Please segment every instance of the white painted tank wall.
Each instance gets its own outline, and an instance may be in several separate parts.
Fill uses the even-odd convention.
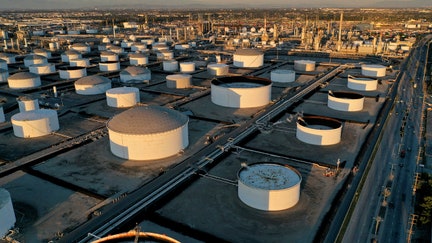
[[[271,71],[270,76],[271,74],[271,81],[274,82],[278,82],[282,83],[293,82],[295,81],[295,71],[291,70],[282,69],[279,69]]]
[[[375,77],[384,77],[386,74],[386,67],[381,65],[362,65],[361,68],[361,74],[366,76]]]
[[[178,70],[178,61],[174,60],[167,60],[163,61],[163,70],[166,71],[174,72]]]
[[[303,126],[298,123],[297,124],[296,137],[301,141],[309,144],[318,145],[331,145],[339,143],[341,139],[342,127],[342,126],[338,128],[333,129],[331,128],[324,129],[308,127]]]
[[[8,70],[8,65],[6,61],[1,59],[0,60],[0,69]]]
[[[119,56],[117,54],[113,53],[102,53],[100,54],[101,62],[116,61],[120,60],[119,59]]]
[[[140,96],[139,89],[134,87],[118,87],[120,88],[115,88],[107,90],[106,93],[107,105],[111,107],[121,108],[126,107],[131,107],[137,104],[140,100]]]
[[[46,63],[48,64],[38,64],[30,65],[29,68],[29,72],[37,74],[50,74],[56,72],[55,67],[55,65],[51,63]]]
[[[192,76],[188,74],[175,74],[173,75],[167,75],[166,78],[166,84],[168,88],[175,88],[179,89],[186,88],[190,88],[191,86],[191,82]]]
[[[61,58],[62,62],[68,62],[73,59],[78,59],[82,58],[82,55],[80,53],[76,52],[67,52],[62,54],[61,53]]]
[[[81,58],[79,59],[73,59],[69,60],[70,66],[75,67],[88,67],[90,66],[90,62],[88,58]]]
[[[142,56],[138,57],[130,56],[129,58],[131,66],[132,65],[144,65],[148,64],[148,57],[146,56]]]
[[[9,231],[11,229],[14,227],[16,220],[11,197],[9,192],[6,190],[2,188],[0,188],[0,217],[1,221],[0,226],[0,238],[3,238]]]
[[[12,116],[11,120],[13,127],[14,135],[18,137],[27,138],[38,137],[47,135],[54,131],[59,130],[59,125],[57,113],[55,110],[39,109],[40,110],[27,111],[18,113]]]
[[[20,79],[10,79],[14,76],[10,76],[8,79],[8,84],[9,88],[14,89],[30,88],[37,87],[41,85],[41,80],[39,76],[31,77]]]
[[[32,99],[34,100],[29,99],[26,99],[22,100],[17,100],[19,107],[19,111],[22,112],[35,110],[39,109],[39,106],[38,99]]]
[[[182,62],[178,65],[180,65],[180,72],[185,73],[190,73],[195,71],[195,63],[193,62]]]
[[[229,72],[229,66],[226,64],[218,64],[214,63],[216,64],[208,64],[207,66],[207,70],[210,75],[217,76],[223,76],[228,74]]]
[[[315,66],[316,62],[315,61],[305,60],[294,60],[294,70],[301,71],[313,71],[315,70]]]
[[[6,83],[8,80],[9,75],[9,71],[8,70],[0,69],[0,83]]]
[[[123,134],[109,129],[110,147],[112,153],[121,158],[133,160],[151,160],[165,158],[177,154],[183,149],[187,147],[189,142],[188,137],[188,126],[187,123],[185,125],[176,129],[160,133],[148,134]]]
[[[77,94],[84,95],[91,95],[102,94],[106,92],[107,90],[111,89],[111,82],[105,82],[107,83],[91,84],[76,84],[75,82],[75,90]]]
[[[233,62],[234,66],[239,67],[247,67],[252,68],[259,67],[263,66],[264,60],[264,54],[250,55],[246,55],[234,54],[233,57]]]
[[[47,64],[48,62],[47,58],[43,56],[37,55],[31,55],[25,58],[24,59],[24,66],[28,67],[32,65],[39,64]]]
[[[100,71],[119,71],[120,69],[120,62],[101,62],[100,64],[99,62],[99,67]]]
[[[328,96],[328,107],[334,109],[334,110],[345,111],[353,112],[356,111],[360,111],[363,109],[364,103],[364,98],[365,97],[356,99],[340,98],[329,95]]]
[[[270,103],[271,97],[271,85],[261,86],[257,87],[235,88],[229,87],[225,87],[212,84],[211,87],[211,99],[213,103],[221,106],[235,108],[248,108],[264,106]]]
[[[352,78],[349,76],[348,75],[348,80],[347,87],[354,90],[365,91],[372,91],[377,89],[378,82],[379,81],[375,79],[363,78]]]
[[[74,79],[83,77],[87,76],[87,72],[86,68],[82,67],[84,68],[73,70],[59,70],[59,75],[61,79]]]

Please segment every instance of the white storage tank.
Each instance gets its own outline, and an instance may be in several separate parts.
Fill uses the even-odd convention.
[[[127,107],[131,107],[137,104],[140,100],[140,96],[139,89],[134,87],[120,87],[116,88],[113,88],[106,91],[106,93],[107,105],[111,107],[122,108]]]
[[[134,43],[131,47],[131,51],[134,52],[143,52],[147,50],[147,45],[143,43]]]
[[[151,79],[151,71],[147,68],[136,66],[130,66],[123,70],[119,73],[120,79],[121,82],[126,83],[138,83],[149,82]]]
[[[152,46],[152,50],[156,51],[169,50],[169,47],[165,44],[167,43],[153,43]]]
[[[75,50],[68,50],[61,54],[61,58],[62,62],[68,62],[72,59],[78,59],[82,58],[82,54],[79,52]]]
[[[331,91],[331,89],[328,93],[328,107],[334,109],[334,110],[345,111],[353,112],[356,111],[360,111],[363,109],[364,101],[364,95],[358,94],[358,93],[342,91]]]
[[[133,42],[132,41],[124,40],[123,40],[120,45],[122,48],[130,48],[133,44]]]
[[[241,201],[247,205],[258,210],[271,211],[276,211],[285,210],[291,208],[297,204],[300,198],[300,189],[302,178],[300,173],[292,167],[285,165],[274,163],[267,162],[263,163],[254,163],[241,168],[238,174],[238,196]]]
[[[294,70],[282,69],[278,69],[271,71],[270,75],[271,77],[271,81],[274,82],[284,83],[293,82],[295,81],[295,72]]]
[[[172,75],[167,75],[166,78],[166,84],[168,88],[175,88],[180,89],[185,88],[189,88],[191,87],[191,83],[192,75],[186,74],[174,74]]]
[[[234,53],[233,58],[233,62],[234,66],[239,67],[254,68],[258,67],[262,67],[264,62],[264,53],[261,51],[257,49],[239,49]]]
[[[156,53],[157,59],[160,60],[169,60],[174,58],[174,53],[172,51],[166,50],[161,50],[157,52]]]
[[[30,111],[39,109],[39,106],[38,99],[29,97],[30,96],[21,96],[17,98],[19,109],[20,112]]]
[[[178,65],[180,65],[180,72],[185,73],[191,73],[195,71],[195,63],[193,62],[182,62]]]
[[[0,59],[4,60],[8,63],[6,64],[11,64],[16,63],[16,59],[14,54],[2,52],[0,54]]]
[[[189,143],[188,136],[188,117],[180,112],[165,107],[157,106],[138,106],[123,112],[115,116],[108,122],[107,126],[109,134],[111,152],[118,157],[131,160],[152,160],[166,158],[177,154],[187,147]]]
[[[5,189],[4,188],[0,188],[0,217],[1,221],[0,228],[0,239],[1,239],[8,234],[9,230],[13,228],[15,224],[16,220],[11,197],[10,193]]]
[[[4,83],[8,82],[9,72],[9,71],[4,69],[0,69],[0,83]]]
[[[100,54],[100,56],[101,62],[114,61],[119,61],[119,57],[118,54],[111,51],[102,51]]]
[[[73,59],[69,60],[69,63],[71,67],[88,67],[90,66],[90,62],[88,58],[80,58],[78,59]]]
[[[315,67],[316,63],[315,61],[307,60],[294,60],[294,70],[299,71],[305,72],[311,71],[315,71]]]
[[[174,60],[166,60],[164,61],[163,62],[163,70],[166,71],[170,72],[174,72],[178,70],[178,61]]]
[[[305,116],[303,117],[299,117],[297,121],[296,137],[301,141],[309,144],[318,145],[333,145],[339,143],[341,139],[342,127],[342,123],[335,119],[327,117],[319,116]]]
[[[101,43],[102,43],[106,44],[111,43],[110,37],[109,39],[106,35],[103,39],[102,37]]]
[[[120,69],[120,62],[118,61],[107,61],[105,62],[101,62],[99,63],[99,67],[100,71],[105,72],[115,71],[119,71]]]
[[[29,72],[41,75],[44,74],[49,74],[54,73],[56,72],[55,65],[56,64],[51,63],[48,63],[44,64],[34,64],[29,66]]]
[[[77,43],[73,44],[70,48],[72,50],[79,51],[77,52],[84,53],[89,53],[91,50],[90,46],[84,43]]]
[[[28,72],[19,72],[8,77],[8,84],[11,89],[15,89],[32,88],[37,87],[41,85],[41,80],[39,75],[37,74],[32,73]]]
[[[43,49],[34,49],[33,52],[34,54],[44,56],[47,58],[51,58],[52,56],[51,52],[47,50]]]
[[[111,81],[109,78],[102,76],[97,75],[93,75],[91,76],[87,76],[79,79],[74,83],[75,89],[77,94],[84,95],[89,95],[104,94],[107,90],[111,89]]]
[[[377,79],[368,78],[362,77],[356,77],[349,75],[348,76],[348,80],[347,87],[354,90],[365,91],[372,91],[377,89],[378,81]]]
[[[361,74],[365,76],[376,77],[384,77],[386,74],[386,67],[381,65],[365,64],[361,66]]]
[[[61,79],[72,79],[81,78],[87,76],[87,71],[86,67],[75,67],[69,66],[71,67],[60,67],[59,70],[59,75]]]
[[[33,54],[29,54],[31,55],[27,55],[24,59],[24,65],[27,67],[31,66],[29,65],[40,64],[47,64],[48,62],[47,58],[44,56]]]
[[[7,70],[8,70],[8,64],[6,60],[0,59],[0,69]]]
[[[108,52],[109,51],[113,52],[117,54],[122,54],[124,51],[124,49],[118,46],[112,45],[108,48]]]
[[[218,63],[214,63],[212,64],[208,64],[207,66],[207,70],[208,74],[212,75],[213,76],[223,76],[228,75],[229,71],[229,66],[226,64]]]
[[[214,104],[226,107],[237,108],[248,108],[264,106],[268,104],[271,100],[271,89],[272,85],[271,81],[267,79],[249,76],[235,76],[231,77],[223,77],[211,80],[211,99]]]
[[[18,137],[26,138],[30,138],[44,136],[50,134],[50,133],[59,129],[59,125],[57,113],[55,110],[43,109],[36,110],[28,111],[18,113],[12,116],[11,120],[13,127],[14,135]]]
[[[148,64],[148,57],[145,55],[141,53],[132,53],[128,55],[130,56],[129,57],[130,65],[144,65]]]

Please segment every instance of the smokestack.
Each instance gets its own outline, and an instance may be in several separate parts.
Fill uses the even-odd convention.
[[[340,19],[339,27],[338,40],[338,44],[337,49],[339,52],[342,46],[341,36],[342,32],[343,15],[343,12],[341,12]]]
[[[55,98],[59,97],[58,96],[57,90],[56,86],[53,86],[53,93]]]

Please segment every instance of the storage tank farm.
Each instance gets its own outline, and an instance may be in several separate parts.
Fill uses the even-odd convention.
[[[362,110],[364,105],[364,99],[365,99],[364,95],[357,93],[353,92],[341,91],[333,91],[329,90],[328,95],[328,107],[333,109],[335,110],[353,112]]]
[[[300,198],[300,189],[302,178],[300,173],[292,167],[276,163],[266,162],[248,164],[244,164],[238,173],[238,196],[241,201],[252,208],[265,211],[276,211],[289,209],[297,204]]]
[[[189,145],[188,130],[189,117],[180,112],[161,106],[137,106],[121,113],[113,117],[107,124],[110,142],[110,149],[113,154],[121,158],[132,160],[149,160],[160,159],[172,156],[178,153],[184,149]]]
[[[5,189],[4,188],[0,188],[0,217],[1,221],[0,228],[0,238],[3,238],[9,231],[11,229],[14,227],[16,221],[16,217],[15,215],[11,197],[10,193]]]
[[[296,138],[303,142],[314,145],[331,145],[338,144],[341,140],[342,124],[339,120],[327,117],[321,116],[306,116],[302,117],[298,117],[297,124],[296,134]]]
[[[84,95],[90,95],[103,94],[109,89],[111,89],[111,80],[108,78],[103,76],[95,75],[91,75],[93,76],[88,76],[81,78],[74,82],[75,90],[77,94]]]
[[[226,107],[237,108],[247,108],[264,106],[270,103],[271,97],[271,91],[272,83],[270,80],[263,78],[248,76],[233,76],[229,77],[222,77],[211,80],[211,100],[214,104]]]
[[[106,91],[106,93],[107,105],[111,107],[120,108],[131,107],[137,104],[140,100],[140,96],[139,89],[134,87],[116,87],[118,88],[113,88]]]
[[[120,80],[123,83],[138,83],[149,82],[151,79],[151,73],[150,69],[144,67],[138,66],[130,66],[119,72]]]

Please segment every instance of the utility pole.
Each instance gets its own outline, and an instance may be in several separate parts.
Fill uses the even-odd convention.
[[[408,231],[407,242],[408,243],[412,242],[411,241],[411,238],[413,233],[413,229],[414,223],[415,225],[418,217],[418,215],[412,214],[410,216],[410,227]]]

